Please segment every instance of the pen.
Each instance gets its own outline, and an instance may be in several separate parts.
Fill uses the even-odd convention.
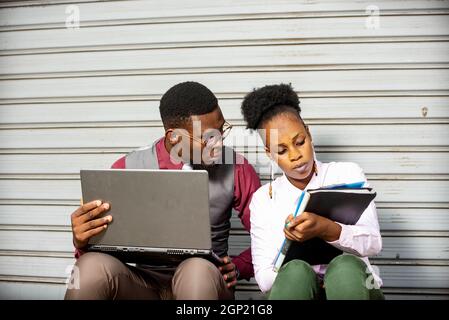
[[[296,217],[302,202],[306,191],[303,191],[300,196],[298,202],[297,206],[294,213],[293,218],[295,218]],[[291,222],[289,222],[285,224],[285,227],[288,228],[288,227],[290,223]]]

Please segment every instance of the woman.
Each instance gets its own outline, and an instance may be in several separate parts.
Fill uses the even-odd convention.
[[[248,128],[259,131],[264,142],[267,156],[281,168],[284,174],[268,184],[263,185],[253,196],[250,206],[251,216],[251,243],[255,277],[260,289],[269,294],[269,299],[317,299],[326,297],[328,299],[382,299],[383,295],[379,288],[382,283],[381,279],[371,266],[367,257],[379,254],[382,244],[374,201],[372,202],[355,225],[346,225],[332,221],[312,212],[305,212],[293,219],[292,215],[300,195],[304,190],[317,188],[330,185],[363,181],[367,182],[362,170],[357,164],[346,162],[322,163],[316,160],[310,132],[301,117],[298,96],[289,85],[280,84],[263,87],[248,94],[242,104],[242,112]],[[320,238],[343,252],[327,264],[311,265],[302,260],[292,260],[284,265],[277,274],[273,269],[274,260],[285,237],[293,241],[303,242],[315,238]]]

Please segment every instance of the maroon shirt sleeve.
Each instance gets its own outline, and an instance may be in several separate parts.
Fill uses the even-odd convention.
[[[84,251],[80,249],[75,248],[75,259],[79,259],[80,256],[84,254]]]
[[[238,215],[243,225],[248,232],[250,232],[250,214],[249,205],[251,201],[253,193],[260,187],[260,180],[254,168],[243,156],[239,155],[240,159],[237,159],[237,163],[235,166],[235,178],[234,201],[234,210],[238,211]],[[251,248],[250,247],[231,259],[238,269],[240,273],[239,279],[249,279],[254,276],[253,264],[252,263]]]
[[[125,164],[125,156],[124,156],[119,159],[115,161],[111,167],[111,169],[125,169],[126,165]],[[83,250],[77,249],[75,247],[75,258],[78,259],[84,252]]]
[[[111,169],[125,169],[126,167],[125,159],[126,157],[124,156],[115,161],[111,167]]]

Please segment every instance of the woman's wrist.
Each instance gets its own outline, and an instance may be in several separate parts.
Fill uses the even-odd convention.
[[[340,238],[341,230],[342,229],[340,225],[333,221],[325,218],[324,226],[320,238],[328,242],[332,242],[337,240]]]

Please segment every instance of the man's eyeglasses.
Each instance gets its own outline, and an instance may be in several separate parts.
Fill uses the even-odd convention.
[[[233,126],[226,121],[225,122],[222,127],[221,130],[211,130],[211,132],[202,135],[206,137],[204,139],[200,139],[191,135],[192,134],[186,133],[188,134],[183,134],[182,132],[178,132],[179,134],[190,137],[191,139],[196,141],[202,144],[203,147],[211,147],[215,145],[219,142],[224,140],[229,134]]]

